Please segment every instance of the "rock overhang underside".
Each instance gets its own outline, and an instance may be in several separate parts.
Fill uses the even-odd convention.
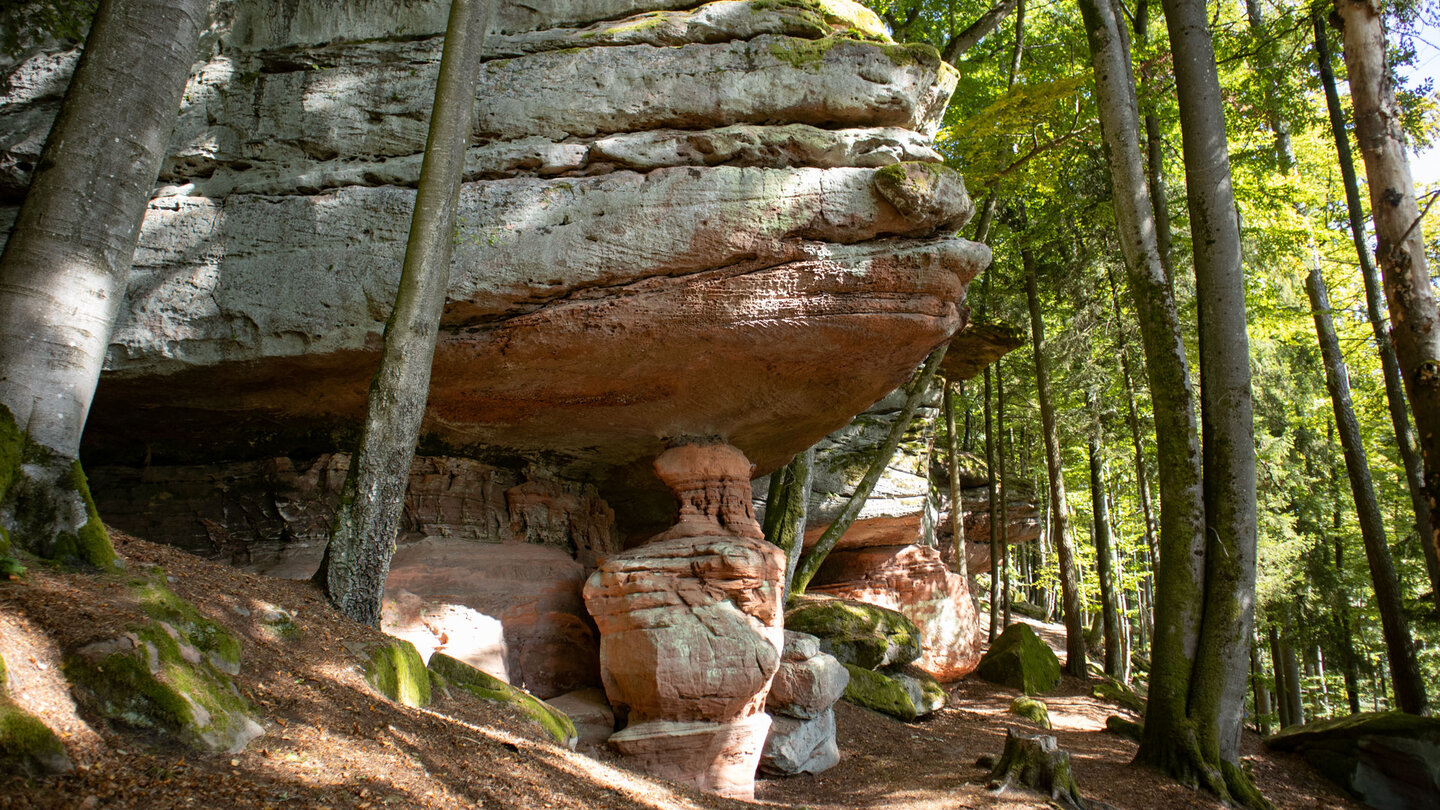
[[[544,459],[564,475],[613,482],[612,489],[659,492],[648,462],[675,437],[714,437],[740,447],[763,474],[842,424],[907,378],[925,354],[965,324],[964,285],[990,261],[987,248],[952,237],[973,210],[959,175],[943,167],[929,144],[957,78],[932,50],[889,43],[875,15],[848,0],[693,3],[660,0],[553,1],[503,6],[478,93],[448,304],[437,351],[425,440],[431,448],[490,459]],[[447,2],[240,0],[222,5],[205,57],[195,69],[157,194],[151,204],[87,436],[87,459],[188,461],[329,450],[357,424],[403,258]],[[0,199],[18,203],[74,60],[49,54],[18,65],[0,102]]]

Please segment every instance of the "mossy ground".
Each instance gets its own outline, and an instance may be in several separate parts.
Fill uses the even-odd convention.
[[[513,706],[539,724],[556,742],[574,748],[577,732],[573,723],[565,713],[542,701],[527,692],[442,653],[432,655],[429,670],[443,682],[464,690],[481,699]]]

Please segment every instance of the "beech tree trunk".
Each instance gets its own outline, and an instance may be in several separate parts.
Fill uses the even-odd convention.
[[[1091,391],[1090,404],[1094,418],[1088,446],[1092,508],[1093,535],[1101,597],[1105,674],[1122,682],[1128,682],[1128,664],[1121,631],[1114,555],[1109,510],[1106,496],[1101,441],[1100,403],[1098,397]]]
[[[0,523],[20,546],[43,557],[107,568],[113,562],[114,550],[91,500],[79,462],[80,440],[127,282],[128,273],[153,186],[165,154],[208,11],[206,0],[102,0],[59,112],[46,141],[31,185],[0,260],[0,458],[14,459],[14,469],[0,469]]]
[[[1046,457],[1051,515],[1050,536],[1058,557],[1063,618],[1066,629],[1066,673],[1081,679],[1088,678],[1084,633],[1085,627],[1080,594],[1080,580],[1074,552],[1068,532],[1068,511],[1058,433],[1049,386],[1047,359],[1045,355],[1044,325],[1039,303],[1036,270],[1031,252],[1022,249],[1022,262],[1025,270],[1027,300],[1030,317],[1037,392]]]
[[[357,451],[353,454],[318,580],[335,606],[352,619],[375,627],[380,623],[381,598],[394,549],[411,466],[428,395],[432,361],[448,287],[455,223],[466,150],[470,140],[478,76],[495,1],[491,0],[452,0],[426,147],[404,263],[394,307],[386,326],[380,367],[372,381]]]
[[[1424,241],[1399,112],[1393,96],[1393,85],[1386,59],[1386,43],[1380,10],[1371,0],[1336,0],[1336,9],[1343,24],[1344,55],[1355,113],[1356,137],[1366,166],[1377,253],[1392,322],[1391,334],[1398,364],[1414,417],[1424,469],[1424,482],[1430,516],[1430,535],[1426,540],[1435,552],[1440,546],[1440,425],[1440,320],[1426,262]]]
[[[1264,682],[1259,652],[1258,643],[1252,638],[1250,651],[1251,685],[1254,701],[1256,732],[1264,737],[1270,735],[1270,715],[1272,711],[1269,691]]]
[[[1231,185],[1224,110],[1204,0],[1163,0],[1175,65],[1199,310],[1199,353],[1206,536],[1205,603],[1200,645],[1190,688],[1190,712],[1205,756],[1222,764],[1231,792],[1253,790],[1238,767],[1239,747],[1256,574],[1256,524],[1255,459],[1245,298],[1239,226]]]
[[[1387,543],[1384,523],[1374,491],[1362,436],[1353,409],[1347,371],[1333,325],[1327,293],[1320,271],[1318,254],[1307,277],[1306,285],[1320,346],[1327,382],[1375,593],[1392,674],[1397,704],[1406,713],[1421,714],[1426,710],[1427,699],[1402,601],[1402,595]]]
[[[1281,730],[1295,724],[1292,702],[1293,685],[1288,682],[1287,673],[1283,665],[1281,645],[1277,629],[1272,625],[1268,630],[1268,637],[1274,680],[1274,690],[1278,725]]]
[[[811,550],[800,560],[791,583],[791,595],[803,594],[825,559],[854,521],[893,457],[931,383],[948,347],[948,341],[931,352],[924,364],[911,381],[907,399],[885,439],[851,497]]]
[[[959,445],[954,414],[954,400],[951,386],[947,381],[942,404],[946,416],[949,480],[949,490],[951,506],[951,530],[952,542],[949,550],[954,556],[954,569],[964,583],[968,583],[968,564],[966,556],[966,541],[963,523],[962,489],[958,459]]]
[[[1174,271],[1172,257],[1171,217],[1169,212],[1164,167],[1164,144],[1160,132],[1159,118],[1150,103],[1144,113],[1146,173],[1155,230],[1155,239],[1161,265],[1173,298],[1173,283]],[[1136,39],[1143,45],[1148,41],[1149,19],[1149,0],[1139,0],[1133,16],[1133,23]],[[1140,77],[1141,95],[1148,98],[1153,81],[1149,70],[1143,70]]]
[[[1320,5],[1311,10],[1317,62],[1326,97],[1330,123],[1346,198],[1349,224],[1364,282],[1367,315],[1380,357],[1388,408],[1404,468],[1414,516],[1436,605],[1440,609],[1440,547],[1431,523],[1431,515],[1425,487],[1424,465],[1412,433],[1402,380],[1394,348],[1386,331],[1381,276],[1371,257],[1365,234],[1365,218],[1343,110],[1333,72],[1327,32]]]
[[[992,407],[992,366],[986,366],[984,373],[985,399],[985,445],[987,468],[987,484],[989,500],[990,590],[988,641],[993,642],[998,634],[999,613],[998,596],[998,528],[1001,518],[999,507],[999,496],[995,466],[994,421]]]
[[[996,426],[998,441],[997,454],[997,479],[999,491],[999,521],[996,533],[999,557],[992,557],[992,567],[998,574],[1002,614],[999,631],[1003,632],[1011,622],[1011,591],[1010,552],[1008,540],[1008,478],[1006,470],[1006,449],[1004,440],[1006,435],[1003,359],[995,362],[997,398]]]

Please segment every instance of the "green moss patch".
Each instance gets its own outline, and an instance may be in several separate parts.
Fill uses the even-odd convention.
[[[64,671],[85,704],[104,717],[127,726],[150,730],[200,750],[237,752],[262,731],[250,716],[252,709],[226,673],[201,654],[183,629],[155,620],[116,639],[93,644],[65,657]]]
[[[1030,721],[1044,729],[1050,730],[1052,727],[1048,714],[1048,708],[1044,702],[1030,697],[1022,696],[1012,700],[1009,709],[1010,713]]]
[[[1111,701],[1138,714],[1144,715],[1146,707],[1145,699],[1140,696],[1127,686],[1112,678],[1106,677],[1095,684],[1092,689],[1092,696]]]
[[[369,653],[369,662],[365,672],[366,680],[389,699],[407,706],[420,707],[428,705],[431,701],[430,682],[425,662],[411,642],[392,638],[387,643],[375,646]]]
[[[1108,731],[1127,738],[1139,743],[1143,733],[1143,726],[1139,723],[1120,716],[1109,716],[1106,720],[1105,726]]]
[[[570,718],[564,713],[527,692],[442,653],[435,653],[430,660],[429,669],[443,681],[484,700],[512,705],[537,723],[558,743],[573,749],[578,739],[576,729]]]
[[[6,697],[0,696],[0,772],[17,771],[34,776],[71,771],[73,766],[59,738],[40,721],[20,708]]]
[[[840,40],[832,36],[817,40],[809,40],[794,38],[787,38],[769,43],[769,51],[772,56],[798,70],[807,71],[818,71],[826,56]]]
[[[1061,668],[1057,657],[1026,623],[1018,623],[1010,625],[993,643],[976,668],[975,674],[985,680],[1020,690],[1028,695],[1043,694],[1055,688],[1059,684]]]
[[[906,664],[917,659],[921,653],[921,632],[912,621],[899,612],[853,600],[831,599],[806,599],[785,613],[785,625],[788,629],[813,635],[820,639],[822,649],[842,662],[873,670],[882,666]]]
[[[145,614],[151,618],[169,625],[180,631],[186,642],[209,656],[213,665],[229,674],[238,674],[242,648],[238,639],[226,629],[201,615],[193,606],[169,589],[164,569],[156,566],[130,582],[131,589]]]
[[[847,663],[843,664],[851,676],[842,698],[853,704],[907,721],[915,720],[921,713],[913,700],[910,692],[897,680],[887,675]]]

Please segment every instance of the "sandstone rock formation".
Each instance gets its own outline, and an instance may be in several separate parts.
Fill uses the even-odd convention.
[[[817,637],[787,630],[780,664],[767,698],[766,707],[773,719],[760,762],[760,769],[767,773],[781,775],[824,772],[840,762],[833,705],[842,696],[849,681],[848,671],[832,656],[822,652]]]
[[[950,237],[973,209],[960,179],[926,143],[942,115],[957,74],[928,47],[893,45],[875,15],[849,0],[687,3],[670,0],[543,1],[505,8],[481,81],[447,309],[435,363],[425,441],[444,452],[498,461],[545,456],[565,478],[590,477],[636,531],[663,520],[664,493],[648,467],[669,435],[721,435],[767,472],[898,385],[926,352],[964,323],[964,284],[989,261],[987,248]],[[221,4],[203,61],[196,67],[142,239],[87,435],[87,459],[163,463],[329,453],[358,419],[403,252],[447,4],[440,0],[371,0],[362,10],[336,0],[231,0]],[[16,66],[0,103],[0,203],[20,199],[74,60],[74,54],[40,54]],[[745,379],[746,386],[713,386],[715,379]],[[14,212],[0,208],[0,233]]]
[[[585,585],[585,601],[599,628],[602,680],[612,705],[629,713],[627,727],[610,738],[610,744],[645,770],[730,796],[753,797],[753,779],[771,719],[762,711],[783,647],[780,583],[784,568],[783,552],[764,540],[751,508],[749,461],[734,446],[682,445],[666,451],[654,462],[658,474],[677,494],[680,506],[677,524],[648,543],[604,560]]]

